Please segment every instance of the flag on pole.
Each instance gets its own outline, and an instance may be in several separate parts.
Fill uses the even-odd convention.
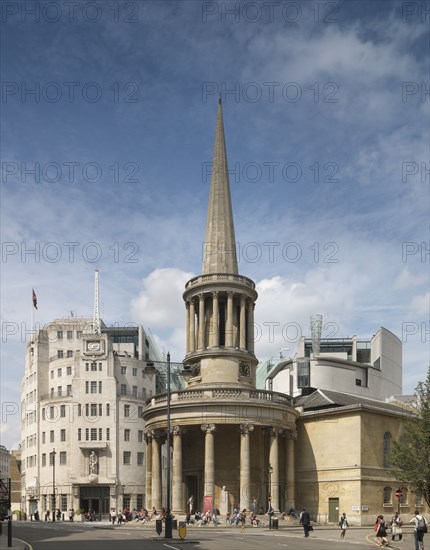
[[[37,297],[35,292],[33,288],[32,293],[32,297],[33,305],[36,310],[38,309],[37,306]]]

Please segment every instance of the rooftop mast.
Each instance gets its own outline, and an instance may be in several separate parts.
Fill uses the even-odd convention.
[[[95,270],[95,280],[94,299],[94,303],[93,326],[93,330],[94,334],[100,334],[101,332],[100,320],[99,305],[99,270]]]

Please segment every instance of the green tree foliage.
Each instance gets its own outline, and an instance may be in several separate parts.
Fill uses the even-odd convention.
[[[426,380],[419,383],[415,391],[415,398],[414,407],[415,417],[405,417],[403,424],[404,431],[400,442],[394,442],[390,458],[391,466],[397,469],[395,475],[401,481],[407,482],[413,485],[418,493],[422,494],[426,502],[430,507],[430,367],[429,367]]]

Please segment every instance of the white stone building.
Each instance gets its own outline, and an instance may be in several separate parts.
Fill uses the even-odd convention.
[[[387,329],[382,327],[369,339],[364,339],[353,336],[349,338],[325,338],[318,341],[316,353],[315,344],[311,338],[300,337],[295,355],[291,358],[261,363],[257,371],[258,386],[297,397],[303,393],[309,393],[310,389],[317,389],[333,390],[372,399],[384,400],[394,395],[402,394],[402,344],[399,338]]]
[[[55,320],[44,329],[37,331],[27,348],[25,372],[22,384],[22,492],[26,512],[31,515],[37,508],[40,514],[55,507],[65,512],[71,508],[107,513],[112,509],[139,508],[145,504],[145,451],[143,411],[145,403],[155,392],[155,368],[146,366],[148,361],[159,357],[157,350],[146,336],[142,327],[106,327],[101,323],[100,334],[94,333],[92,319],[71,317]],[[53,498],[55,486],[55,506]]]

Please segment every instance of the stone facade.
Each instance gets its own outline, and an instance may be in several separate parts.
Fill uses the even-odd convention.
[[[93,334],[91,319],[68,318],[55,320],[43,330],[39,330],[28,345],[22,391],[22,477],[23,501],[26,513],[31,514],[38,508],[40,514],[53,509],[53,486],[55,486],[55,507],[65,512],[71,508],[107,513],[113,508],[138,507],[145,505],[145,456],[144,423],[142,416],[145,401],[155,393],[155,369],[146,367],[151,354],[143,328],[111,327],[102,326],[101,334]]]

